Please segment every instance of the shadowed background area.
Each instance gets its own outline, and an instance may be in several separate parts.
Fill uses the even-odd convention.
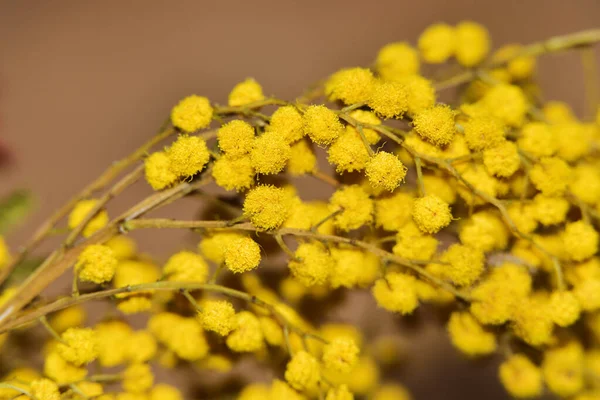
[[[511,42],[527,43],[599,25],[600,1],[490,1],[388,0],[372,2],[348,1],[318,1],[286,2],[266,0],[224,2],[212,1],[116,1],[88,2],[59,0],[51,2],[0,1],[0,141],[14,155],[12,166],[0,171],[0,196],[16,188],[30,188],[39,199],[35,214],[10,237],[10,244],[19,245],[43,219],[116,159],[124,156],[158,130],[175,102],[193,92],[223,105],[232,86],[247,77],[255,77],[263,86],[265,93],[292,100],[313,82],[344,66],[368,65],[383,44],[404,39],[414,43],[421,31],[431,23],[442,21],[453,24],[467,18],[487,25],[496,47]],[[467,398],[504,398],[493,363],[473,364],[457,358],[449,349],[442,331],[429,329],[425,333],[407,335],[416,343],[408,350],[414,367],[405,369],[403,378],[418,399]],[[584,96],[581,67],[575,54],[542,57],[539,63],[539,79],[546,98],[568,101],[581,116]],[[162,258],[171,248],[194,245],[183,232],[171,232],[161,237],[156,255]],[[124,203],[149,191],[144,185],[136,186],[122,198]],[[189,218],[193,207],[176,208],[170,215]],[[153,243],[144,232],[141,238],[146,245]]]

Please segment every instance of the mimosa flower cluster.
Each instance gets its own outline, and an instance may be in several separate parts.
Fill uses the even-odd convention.
[[[510,397],[535,398],[549,394],[571,400],[600,399],[600,259],[598,255],[600,212],[600,108],[592,102],[593,114],[581,119],[562,101],[543,102],[535,82],[537,55],[577,47],[586,52],[600,37],[599,31],[588,31],[529,46],[511,45],[494,50],[486,28],[469,20],[456,25],[436,24],[425,29],[414,46],[407,42],[388,43],[376,55],[371,67],[342,68],[293,102],[269,96],[259,82],[249,78],[231,89],[226,107],[194,93],[172,107],[169,127],[133,154],[117,164],[40,229],[31,247],[47,236],[63,216],[70,232],[61,246],[21,285],[5,286],[0,298],[0,326],[3,348],[19,347],[18,336],[36,320],[47,340],[41,348],[43,363],[10,362],[0,389],[0,399],[174,400],[209,396],[205,386],[198,393],[162,382],[158,370],[188,370],[187,374],[234,374],[239,361],[250,356],[258,367],[271,370],[261,381],[243,377],[243,386],[225,385],[217,388],[220,397],[244,400],[372,400],[411,399],[410,391],[397,381],[383,378],[397,361],[395,338],[372,334],[378,329],[316,318],[315,305],[335,315],[335,298],[349,298],[359,291],[369,292],[373,307],[383,308],[400,319],[437,308],[449,311],[445,323],[449,341],[463,356],[474,359],[501,355],[497,376]],[[164,262],[138,249],[132,231],[155,228],[192,229],[197,245],[183,245]],[[185,197],[199,196],[218,206],[188,220],[150,218],[147,213]],[[106,204],[142,176],[153,193],[118,216],[108,215]],[[32,301],[45,287],[69,268],[74,273],[71,297]],[[300,179],[320,181],[331,189],[314,201],[293,184]],[[27,256],[25,251],[12,253],[0,237],[0,264],[8,273]],[[84,303],[104,299],[115,306],[101,318],[89,318]],[[439,101],[441,92],[452,88],[459,94],[450,102]],[[138,168],[109,186],[109,180],[136,163]],[[431,64],[426,77],[421,64]],[[90,196],[101,188],[105,195]]]

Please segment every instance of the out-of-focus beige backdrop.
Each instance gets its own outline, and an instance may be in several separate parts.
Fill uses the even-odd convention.
[[[4,1],[0,2],[0,140],[15,154],[13,167],[0,171],[0,196],[19,186],[33,190],[40,200],[35,214],[9,239],[14,246],[21,242],[37,223],[97,175],[112,161],[125,155],[156,131],[177,99],[194,92],[224,104],[231,86],[247,77],[257,78],[267,93],[291,100],[310,84],[342,66],[367,65],[384,43],[401,40],[414,42],[426,25],[440,21],[454,23],[467,18],[486,24],[496,45],[519,41],[526,43],[599,25],[600,0],[504,0],[492,1],[458,0],[312,1],[293,2],[269,0],[237,1],[65,1]],[[504,398],[495,379],[495,367],[483,364],[472,365],[449,355],[444,344],[432,353],[430,344],[446,340],[437,333],[423,335],[412,357],[418,361],[416,367],[407,369],[407,381],[419,398]],[[583,89],[577,57],[567,55],[543,57],[538,73],[547,98],[565,100],[581,113],[583,102]],[[163,239],[172,244],[185,238],[178,232]],[[148,190],[138,185],[130,196]],[[173,210],[181,216],[185,211]]]

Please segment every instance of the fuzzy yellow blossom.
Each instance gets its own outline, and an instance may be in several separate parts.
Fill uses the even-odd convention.
[[[315,154],[308,141],[304,140],[300,140],[291,146],[291,154],[287,166],[287,170],[291,175],[296,176],[314,172],[317,166],[317,160]]]
[[[522,127],[517,143],[520,149],[530,155],[536,157],[548,157],[553,155],[558,149],[558,142],[555,137],[548,124],[540,122],[529,122]]]
[[[406,93],[407,103],[407,112],[411,115],[416,115],[434,106],[436,101],[436,92],[432,82],[429,80],[419,75],[411,75],[401,78],[398,82],[402,84]]]
[[[443,153],[440,148],[422,139],[418,134],[413,134],[411,133],[406,136],[404,143],[406,147],[421,155],[429,156],[434,157],[441,157]],[[399,155],[404,163],[408,165],[413,165],[414,163],[413,157],[407,154],[409,153],[404,153],[401,151]],[[407,156],[403,158],[403,154],[406,154]]]
[[[64,309],[59,311],[52,315],[49,319],[49,324],[56,332],[60,334],[67,330],[67,329],[83,325],[86,317],[86,313],[84,309],[80,305],[76,305]]]
[[[409,222],[400,228],[396,237],[396,243],[393,249],[393,253],[403,258],[426,260],[431,259],[435,253],[438,245],[438,241],[434,236],[425,234],[413,222]]]
[[[445,266],[443,274],[460,286],[466,286],[470,285],[476,281],[482,273],[484,269],[484,255],[482,251],[466,246],[458,244],[453,244],[445,251],[441,258],[442,261],[450,264]]]
[[[558,396],[567,397],[574,395],[580,391],[584,385],[584,354],[580,344],[576,342],[572,342],[564,346],[551,349],[545,351],[542,366],[542,370],[545,382],[549,389]]]
[[[57,351],[63,359],[76,366],[81,366],[90,363],[98,357],[99,353],[98,347],[99,345],[95,330],[87,328],[68,328],[61,336],[62,342],[57,345]]]
[[[209,270],[208,266],[204,259],[198,254],[188,251],[181,251],[174,254],[167,260],[163,269],[163,273],[169,281],[191,282],[204,283],[207,281]]]
[[[381,48],[377,56],[375,63],[377,71],[383,79],[390,80],[394,80],[401,77],[418,73],[420,67],[419,58],[417,51],[407,43],[403,42],[397,42],[388,44]]]
[[[537,397],[541,395],[543,391],[543,387],[542,374],[539,367],[534,364],[523,354],[514,354],[501,364],[499,368],[499,377],[501,382],[508,393],[515,398],[528,398]]]
[[[270,388],[266,384],[262,383],[253,383],[244,387],[239,394],[236,400],[261,400],[270,398]]]
[[[205,141],[197,136],[180,135],[176,141],[168,148],[167,152],[170,162],[170,170],[179,177],[189,177],[194,175],[203,169],[210,159],[210,155]]]
[[[576,119],[572,110],[570,106],[564,102],[554,101],[549,101],[545,103],[542,110],[545,117],[550,123],[558,123],[571,122]]]
[[[457,349],[470,356],[486,355],[494,352],[497,347],[496,339],[494,334],[485,330],[469,312],[456,312],[451,313],[447,328],[452,343]]]
[[[139,284],[155,282],[159,279],[160,275],[158,268],[152,263],[141,261],[128,260],[118,263],[113,282],[114,287],[116,288]],[[126,295],[120,297],[127,297]]]
[[[262,330],[264,338],[267,343],[272,346],[278,346],[282,345],[284,341],[284,337],[283,330],[279,324],[273,318],[267,317],[260,317],[261,330]]]
[[[294,106],[284,106],[279,108],[272,114],[269,125],[266,128],[267,131],[273,130],[285,138],[286,141],[291,144],[301,139],[305,135],[304,126],[304,118]]]
[[[239,232],[229,231],[217,231],[213,233],[204,236],[200,242],[198,248],[205,258],[217,264],[223,263],[224,259],[224,253],[228,246],[233,240],[245,236]]]
[[[490,41],[489,34],[483,26],[477,23],[469,21],[463,21],[456,26],[456,58],[459,63],[466,67],[472,67],[482,62],[488,54],[490,49]]]
[[[98,200],[94,199],[89,199],[87,200],[81,200],[75,205],[68,218],[68,225],[69,229],[74,229],[82,223],[87,217],[90,212],[98,206]],[[109,220],[108,213],[102,209],[87,223],[81,234],[85,237],[90,237],[92,234],[106,226]]]
[[[183,400],[184,398],[180,390],[173,386],[166,384],[156,384],[150,391],[148,400]]]
[[[137,251],[137,246],[135,241],[131,238],[127,236],[121,235],[117,235],[112,238],[105,243],[113,252],[114,256],[120,261],[130,259],[134,257]]]
[[[582,309],[588,311],[594,311],[600,309],[600,278],[594,278],[585,281],[580,284],[574,289],[574,293],[578,300],[580,304]]]
[[[85,248],[83,252],[79,256],[75,268],[79,278],[83,281],[98,283],[108,282],[112,279],[115,273],[118,262],[112,250],[108,246],[102,245],[94,244]]]
[[[504,131],[504,127],[499,120],[489,115],[482,114],[480,115],[476,115],[462,123],[464,130],[464,137],[469,148],[474,151],[480,151],[500,145],[504,140],[505,133]]]
[[[174,126],[182,130],[182,131],[190,133],[206,127],[210,124],[213,114],[213,109],[210,104],[209,100],[205,97],[195,95],[191,95],[180,101],[171,111],[171,120]]]
[[[437,23],[426,28],[418,39],[418,46],[422,57],[426,62],[436,64],[446,62],[450,57],[454,55],[457,43],[457,35],[454,28],[444,23]]]
[[[260,263],[261,257],[259,245],[255,241],[248,237],[234,238],[228,245],[224,253],[224,264],[232,273],[243,273],[257,268]]]
[[[372,292],[379,306],[389,311],[398,312],[402,314],[409,314],[413,312],[418,305],[418,300],[416,292],[416,279],[412,276],[405,274],[395,272],[391,272],[386,274],[385,278],[380,279],[376,281],[373,287]]]
[[[470,217],[464,221],[460,228],[459,235],[461,243],[484,252],[488,252],[494,250],[501,250],[507,247],[509,237],[509,233],[501,217],[495,213],[490,211],[481,211],[475,213]]]
[[[148,330],[139,330],[128,336],[128,346],[126,346],[126,356],[129,361],[133,363],[141,363],[149,361],[157,354],[157,343],[153,335]]]
[[[365,102],[369,99],[375,80],[372,73],[368,68],[351,68],[343,69],[333,74],[325,83],[325,93],[331,101],[340,100],[346,104],[353,104]]]
[[[485,149],[483,153],[483,162],[488,172],[492,175],[505,178],[514,174],[520,168],[520,158],[517,147],[513,142],[505,141],[496,146]]]
[[[363,124],[376,125],[381,125],[381,120],[373,112],[364,110],[357,109],[350,112],[349,115],[357,121]],[[363,127],[363,132],[367,140],[371,144],[376,144],[380,139],[380,135],[373,129],[367,127]]]
[[[329,145],[339,137],[343,132],[343,126],[335,112],[323,105],[311,105],[306,110],[304,116],[304,129],[306,133],[313,142],[321,146]]]
[[[353,127],[347,126],[341,136],[328,148],[328,159],[329,163],[335,165],[337,173],[357,171],[363,170],[366,166],[370,159],[369,153],[359,134]]]
[[[553,323],[547,300],[544,298],[531,296],[516,303],[512,319],[513,321],[513,330],[516,336],[522,339],[527,343],[533,346],[537,346],[549,343],[552,337]]]
[[[228,156],[232,158],[236,158],[249,153],[251,149],[255,135],[254,127],[242,120],[234,120],[220,127],[217,133],[217,137],[219,148]]]
[[[325,400],[354,400],[354,396],[349,390],[347,385],[343,384],[333,388],[329,389],[326,394]]]
[[[225,155],[214,162],[212,170],[212,175],[215,180],[215,183],[226,190],[232,190],[241,191],[250,188],[254,183],[255,173],[250,156],[244,156],[237,158],[231,158]]]
[[[203,358],[208,354],[209,348],[200,323],[194,318],[185,318],[175,314],[163,312],[159,314],[154,314],[150,319],[148,323],[148,328],[157,338],[162,343],[169,349],[175,353],[179,358],[190,361],[194,361]]]
[[[536,63],[535,57],[529,56],[515,56],[524,49],[520,44],[510,44],[504,46],[497,50],[493,57],[493,60],[498,62],[507,61],[506,68],[511,77],[517,80],[525,79],[531,77],[535,71]]]
[[[267,131],[254,140],[250,154],[251,160],[251,164],[257,173],[268,174],[275,174],[280,172],[284,169],[287,162],[291,156],[291,148],[283,136],[274,131]]]
[[[371,96],[368,102],[369,107],[371,107],[376,114],[387,119],[395,117],[401,117],[408,109],[408,99],[405,85],[401,83],[393,81],[381,81],[375,83]]]
[[[578,164],[573,171],[573,178],[569,183],[569,191],[578,199],[588,204],[595,204],[600,202],[600,171],[595,164]]]
[[[161,190],[173,184],[177,179],[177,175],[170,170],[170,160],[167,154],[162,151],[153,153],[145,159],[144,163],[145,169],[145,176],[146,180],[154,190]]]
[[[45,356],[44,371],[44,375],[55,381],[58,384],[63,384],[75,382],[82,380],[87,374],[87,369],[80,367],[78,367],[68,362],[56,351],[52,351]]]
[[[452,219],[449,205],[437,196],[433,195],[426,195],[426,196],[416,199],[413,205],[412,216],[414,221],[420,230],[426,233],[435,233],[447,226],[448,226]]]
[[[382,151],[376,154],[366,165],[366,174],[372,186],[376,189],[380,189],[392,191],[399,186],[401,182],[403,182],[406,175],[407,169],[397,157],[390,153]]]
[[[530,169],[530,178],[535,187],[545,195],[550,196],[558,196],[564,193],[571,178],[571,169],[566,162],[556,157],[544,157]]]
[[[278,380],[274,380],[271,386],[268,399],[274,399],[297,400],[306,400],[306,397],[300,394],[293,389],[286,383],[282,381]]]
[[[377,226],[389,231],[396,231],[412,219],[413,196],[407,193],[397,191],[390,195],[379,198],[374,201],[375,209],[375,222]]]
[[[597,231],[589,224],[581,220],[567,224],[563,236],[565,250],[569,258],[575,261],[581,261],[595,254],[598,250],[598,244],[599,236]]]
[[[304,351],[299,351],[293,355],[290,361],[288,362],[285,373],[285,378],[291,387],[301,391],[308,390],[314,390],[318,385],[321,378],[320,375],[320,369],[318,360],[308,352]]]
[[[340,337],[332,340],[324,346],[323,351],[322,359],[325,367],[332,370],[343,373],[349,373],[356,364],[358,359],[359,349],[355,342],[351,339],[344,337]]]
[[[235,317],[235,310],[233,306],[229,301],[221,300],[207,300],[201,303],[201,311],[199,312],[198,317],[204,329],[215,332],[222,336],[226,336],[234,329]]]
[[[36,399],[41,400],[60,400],[61,394],[60,396],[59,388],[56,382],[48,379],[43,378],[32,381],[30,385],[31,393]]]
[[[413,124],[417,133],[424,139],[438,146],[445,146],[451,142],[456,132],[454,117],[455,113],[449,106],[441,105],[437,105],[421,112],[415,115],[413,119]]]
[[[581,312],[581,308],[576,296],[572,292],[566,291],[556,291],[551,294],[549,306],[553,321],[559,326],[564,327],[571,325],[579,318]]]
[[[557,224],[564,221],[570,208],[570,203],[563,197],[549,197],[542,194],[539,194],[535,196],[531,205],[531,212],[533,217],[543,225],[547,226]]]
[[[453,204],[456,200],[456,189],[449,180],[441,176],[434,175],[430,174],[423,174],[423,183],[425,188],[425,192],[431,194],[436,195],[444,201],[449,204]]]
[[[334,219],[334,224],[339,228],[345,231],[356,229],[364,225],[372,222],[374,209],[373,202],[363,188],[357,185],[351,185],[338,190],[330,197],[330,206],[331,212],[341,211]]]
[[[235,329],[227,338],[226,343],[229,349],[236,352],[252,352],[260,350],[264,345],[264,336],[261,327],[260,322],[256,316],[250,312],[246,311],[242,311],[235,315]]]
[[[554,137],[558,144],[557,156],[568,162],[573,162],[587,155],[592,149],[589,138],[584,125],[575,122],[571,123],[563,123],[550,126]]]
[[[274,186],[266,185],[260,185],[249,191],[245,198],[243,207],[245,216],[249,218],[253,225],[262,230],[269,230],[278,228],[283,224],[289,215],[291,203],[286,195],[285,190]]]
[[[101,366],[106,367],[112,367],[124,363],[128,357],[128,347],[130,343],[129,339],[133,333],[131,327],[127,324],[123,322],[115,320],[103,322],[95,326],[96,336],[97,337],[99,353],[98,360]]]
[[[134,314],[144,312],[150,310],[152,306],[152,299],[147,295],[134,295],[119,301],[117,307],[122,313],[127,314]]]
[[[341,286],[349,288],[356,286],[368,286],[372,284],[379,275],[380,267],[378,256],[354,248],[339,247],[329,249],[335,262],[329,278],[331,287],[336,288]]]
[[[136,363],[127,367],[123,373],[123,378],[122,385],[124,390],[131,393],[141,393],[150,389],[154,382],[154,376],[148,364]]]
[[[324,245],[319,242],[308,242],[304,243],[300,243],[294,254],[294,259],[289,262],[288,266],[296,279],[305,286],[323,285],[326,282],[334,266],[334,261],[329,253],[328,249]]]
[[[249,78],[237,84],[236,84],[230,93],[228,97],[228,104],[233,107],[242,106],[252,103],[260,101],[264,99],[263,91],[262,88],[258,82],[251,78]]]

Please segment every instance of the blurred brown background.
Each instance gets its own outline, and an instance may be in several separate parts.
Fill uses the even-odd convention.
[[[225,103],[227,94],[234,84],[248,77],[254,77],[263,85],[265,93],[291,99],[316,80],[341,67],[368,64],[382,45],[391,41],[408,40],[414,43],[420,32],[429,24],[440,21],[455,23],[463,19],[471,19],[482,23],[489,28],[496,46],[516,41],[525,43],[600,25],[600,0],[484,1],[455,0],[316,1],[291,2],[268,0],[240,1],[9,1],[0,1],[0,139],[14,154],[14,165],[0,172],[0,196],[17,187],[32,189],[40,199],[36,212],[9,240],[14,245],[20,243],[42,219],[98,174],[112,161],[125,155],[156,131],[177,99],[192,93],[205,95],[216,102]],[[474,365],[444,354],[445,340],[439,333],[423,334],[412,357],[420,361],[415,369],[407,370],[405,380],[415,392],[416,398],[505,398],[498,388],[493,365]],[[572,55],[544,57],[540,64],[539,77],[547,98],[568,101],[580,113],[583,106],[583,90],[578,59]],[[173,233],[168,239],[174,244],[183,236]],[[140,185],[134,189],[139,193],[148,189]],[[428,350],[439,341],[435,353]]]

